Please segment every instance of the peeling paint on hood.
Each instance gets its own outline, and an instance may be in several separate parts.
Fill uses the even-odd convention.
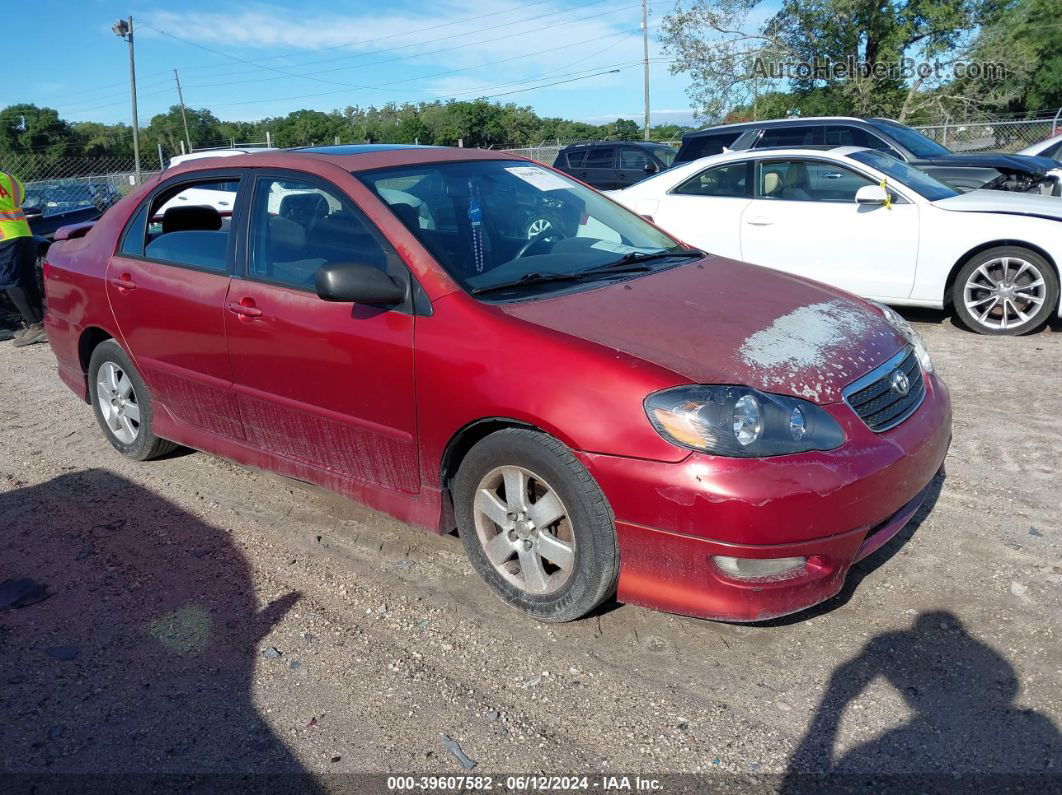
[[[775,387],[770,391],[784,391],[816,402],[839,379],[854,380],[871,368],[867,367],[865,355],[850,345],[853,339],[865,340],[868,336],[879,335],[890,341],[894,334],[884,329],[865,308],[850,301],[833,299],[800,307],[778,318],[768,327],[748,336],[737,352],[760,382]]]
[[[865,302],[832,287],[787,274],[718,257],[642,277],[552,298],[503,304],[498,307],[511,316],[605,346],[668,369],[693,383],[746,385],[766,391],[804,398],[822,404],[840,401],[843,388],[899,351],[907,343],[879,313]]]

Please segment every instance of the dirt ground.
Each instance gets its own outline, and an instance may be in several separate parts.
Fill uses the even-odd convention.
[[[15,772],[387,773],[504,775],[512,773],[711,774],[719,783],[736,774],[769,789],[800,781],[805,772],[938,775],[964,788],[990,773],[1009,783],[1038,770],[1054,776],[1028,780],[1029,787],[1062,788],[1062,388],[1062,327],[1025,338],[989,339],[960,330],[937,312],[910,313],[955,401],[954,444],[930,504],[898,538],[855,569],[843,594],[820,608],[766,625],[744,626],[701,621],[610,603],[589,619],[550,627],[520,616],[496,601],[470,570],[456,537],[434,537],[307,486],[188,451],[142,465],[123,459],[105,443],[90,410],[60,384],[47,346],[19,350],[0,342],[0,579],[29,577],[46,584],[52,595],[42,602],[0,613],[0,771]],[[452,739],[477,766],[466,772],[440,735]]]

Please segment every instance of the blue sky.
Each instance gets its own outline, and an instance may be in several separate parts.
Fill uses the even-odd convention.
[[[172,69],[178,68],[187,106],[209,108],[221,119],[254,119],[304,108],[326,110],[354,105],[484,96],[531,106],[540,114],[601,123],[621,116],[642,119],[640,0],[441,0],[433,3],[310,0],[298,3],[173,0],[166,2],[91,0],[14,2],[5,11],[20,58],[15,80],[0,81],[0,107],[21,101],[54,107],[68,120],[129,121],[127,48],[109,29],[118,17],[134,15],[141,124],[177,101]],[[651,5],[650,27],[651,88],[654,123],[691,121],[685,78],[671,76],[656,35],[658,23],[673,3],[659,0]]]

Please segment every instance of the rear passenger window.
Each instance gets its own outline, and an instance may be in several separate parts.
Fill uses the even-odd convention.
[[[360,213],[336,191],[325,189],[313,183],[272,177],[261,177],[257,180],[251,218],[252,240],[249,277],[305,289],[313,289],[317,270],[323,265],[331,263],[349,263],[370,265],[386,271],[391,250],[369,226]],[[418,217],[415,197],[408,194],[409,204],[399,203],[394,209],[405,208],[417,222]]]
[[[746,197],[746,190],[747,160],[718,166],[703,171],[674,189],[673,193],[683,195],[726,197]]]
[[[816,127],[811,125],[803,125],[788,127],[774,127],[765,129],[754,148],[781,147],[797,147],[815,144],[814,140]]]
[[[695,160],[699,158],[722,153],[726,149],[730,149],[743,132],[739,131],[700,136],[691,136],[683,141],[680,151],[680,159],[684,162]]]
[[[566,156],[569,168],[577,168],[582,167],[585,161],[587,153],[586,149],[568,151]]]
[[[609,169],[614,168],[615,160],[615,147],[594,147],[589,153],[586,159],[585,168],[591,169],[592,168]]]
[[[226,181],[212,180],[182,185],[175,190],[165,192],[154,199],[146,223],[143,252],[143,257],[157,261],[227,274],[231,216],[240,181],[230,179]],[[123,243],[123,253],[136,250],[138,243],[130,240],[131,234]]]

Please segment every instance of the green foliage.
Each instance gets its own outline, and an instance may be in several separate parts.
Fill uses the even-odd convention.
[[[267,131],[276,147],[340,143],[407,143],[494,148],[532,146],[544,141],[588,139],[641,140],[643,131],[635,121],[620,119],[603,126],[539,116],[529,107],[478,100],[361,107],[353,106],[329,112],[301,108],[284,116],[252,121],[221,121],[207,109],[186,108],[188,132],[193,148],[265,142]],[[18,104],[0,112],[0,153],[44,153],[56,156],[132,156],[132,136],[130,126],[83,122],[69,125],[52,109]],[[179,106],[174,105],[165,113],[154,115],[140,133],[141,153],[153,155],[160,144],[166,157],[180,153],[186,125]],[[655,137],[666,140],[676,138],[689,129],[670,124],[659,129]]]
[[[798,111],[801,115],[839,114],[892,116],[904,120],[926,115],[968,115],[979,110],[1039,110],[1062,105],[1062,37],[1058,32],[1059,0],[782,0],[781,8],[757,27],[756,22],[767,0],[680,0],[661,23],[664,49],[675,57],[671,71],[691,77],[690,97],[698,114],[709,120],[779,117]],[[830,72],[796,74],[765,71],[763,66],[799,65],[859,64],[866,70],[855,74]],[[988,62],[1003,68],[1007,75],[957,73],[955,65]],[[900,71],[905,64],[928,63],[941,68],[922,75]]]

